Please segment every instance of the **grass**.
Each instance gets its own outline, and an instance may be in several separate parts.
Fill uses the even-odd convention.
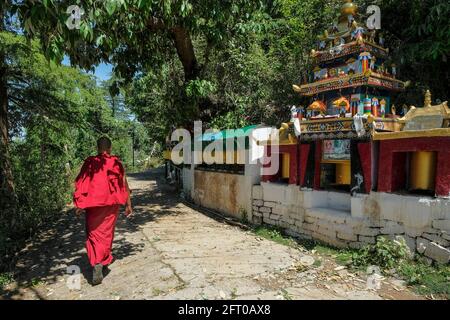
[[[271,228],[264,226],[258,226],[253,229],[253,232],[259,237],[273,241],[279,244],[285,245],[291,247],[298,247],[298,243],[291,237],[285,236],[279,229],[275,228]]]
[[[286,300],[292,300],[292,298],[290,294],[285,289],[281,289],[281,293],[282,297]]]
[[[0,273],[0,290],[4,288],[6,286],[14,281],[12,273],[6,272],[8,273]]]
[[[419,257],[418,259],[402,264],[397,268],[399,273],[409,285],[414,287],[416,292],[422,295],[437,295],[446,299],[450,299],[450,265],[434,265],[430,266]]]
[[[152,288],[152,292],[153,296],[158,296],[162,294],[164,292],[159,288]]]
[[[230,295],[231,299],[231,300],[235,300],[238,296],[237,293],[237,289],[235,288],[233,288]]]
[[[32,287],[36,287],[41,285],[44,284],[44,281],[38,278],[33,278],[32,280],[31,278],[30,285]]]

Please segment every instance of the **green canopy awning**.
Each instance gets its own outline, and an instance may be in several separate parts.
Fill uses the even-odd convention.
[[[219,140],[224,140],[238,138],[247,137],[250,133],[251,131],[257,127],[257,125],[252,125],[246,127],[235,129],[229,129],[220,131],[213,133],[206,133],[199,137],[197,137],[196,141],[200,141],[209,142]]]

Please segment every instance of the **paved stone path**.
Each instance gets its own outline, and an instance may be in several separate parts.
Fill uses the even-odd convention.
[[[91,275],[84,249],[84,220],[75,217],[72,210],[68,210],[54,226],[40,234],[21,254],[17,268],[18,281],[8,286],[2,298],[13,299],[211,299],[396,299],[417,297],[397,281],[383,281],[382,290],[374,291],[366,289],[366,278],[349,272],[335,263],[333,259],[321,256],[314,252],[289,247],[258,237],[251,232],[205,215],[183,204],[174,191],[163,183],[161,170],[154,170],[147,173],[130,176],[135,214],[131,219],[119,218],[113,250],[116,259],[102,285],[93,287],[88,283]],[[72,290],[66,285],[69,277],[65,268],[74,265],[81,269],[80,290]],[[306,267],[301,263],[305,256],[321,261],[320,265]]]

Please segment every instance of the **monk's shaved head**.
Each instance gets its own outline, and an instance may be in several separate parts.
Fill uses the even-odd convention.
[[[110,152],[112,147],[112,143],[110,139],[106,137],[102,137],[97,140],[97,147],[99,152]]]

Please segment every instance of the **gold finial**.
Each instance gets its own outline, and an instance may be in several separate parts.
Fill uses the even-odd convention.
[[[427,90],[425,94],[424,108],[425,107],[431,107],[432,100],[431,99],[431,94],[430,90]]]
[[[357,5],[356,5],[351,1],[353,0],[344,0],[344,3],[341,8],[341,14],[346,16],[349,15],[355,15],[357,11]]]

